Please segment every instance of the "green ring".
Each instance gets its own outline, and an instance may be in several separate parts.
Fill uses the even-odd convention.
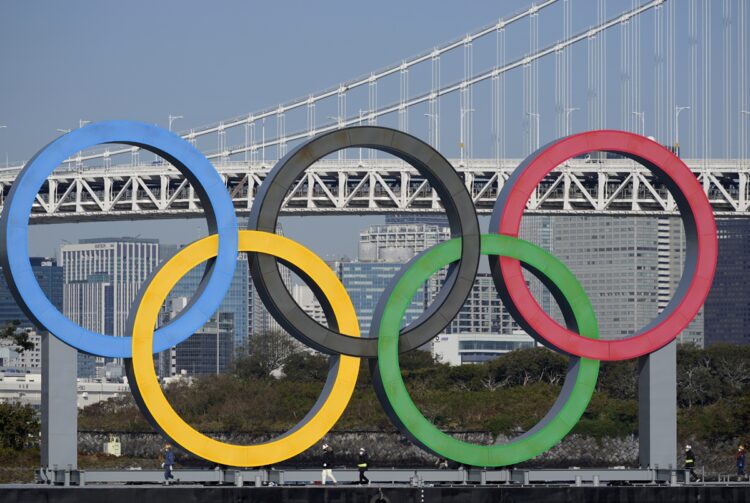
[[[486,446],[464,442],[442,432],[424,417],[412,400],[405,386],[400,372],[398,347],[400,326],[404,314],[418,288],[439,269],[460,259],[461,239],[457,238],[435,246],[413,260],[394,285],[379,318],[377,370],[374,381],[383,406],[402,432],[418,444],[437,455],[465,465],[489,467],[510,465],[528,460],[548,450],[561,440],[576,424],[584,412],[594,392],[599,368],[599,360],[572,357],[568,373],[561,393],[550,412],[530,431],[506,444]],[[481,253],[518,259],[541,273],[554,283],[570,306],[581,335],[593,339],[599,339],[597,319],[586,293],[571,272],[553,255],[529,242],[508,236],[496,234],[483,234],[481,238]],[[568,382],[574,377],[573,386]]]

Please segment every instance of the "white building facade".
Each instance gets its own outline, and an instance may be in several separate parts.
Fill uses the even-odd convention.
[[[159,241],[154,239],[122,238],[110,239],[85,239],[76,244],[62,245],[60,252],[60,263],[64,269],[64,314],[72,320],[91,330],[96,330],[106,325],[107,308],[106,289],[111,289],[111,301],[112,331],[110,335],[121,336],[126,335],[126,323],[132,304],[142,285],[159,263]],[[74,286],[73,285],[92,284],[97,286]]]
[[[22,374],[0,373],[0,403],[15,403],[28,404],[38,409],[41,405],[41,389],[42,381],[41,374]],[[120,382],[108,382],[104,380],[95,380],[77,379],[77,405],[79,409],[122,394],[130,392],[128,384]]]
[[[496,358],[510,351],[535,347],[536,343],[532,338],[520,330],[517,334],[463,333],[441,334],[433,341],[432,350],[433,354],[440,362],[452,365],[456,365],[482,363]]]

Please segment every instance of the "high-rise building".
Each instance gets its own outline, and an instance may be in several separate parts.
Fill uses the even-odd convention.
[[[241,252],[238,256],[231,284],[216,314],[232,313],[234,330],[232,341],[233,348],[241,348],[247,344],[248,336],[248,313],[249,305],[248,300],[250,287],[247,254]],[[191,299],[198,288],[203,277],[204,269],[201,265],[194,268],[182,277],[168,295],[165,306],[171,306],[174,299],[183,298]]]
[[[652,218],[633,217],[582,216],[555,216],[553,223],[553,245],[554,255],[571,270],[588,294],[598,318],[601,337],[605,339],[620,339],[631,335],[655,318],[658,312],[658,290],[659,281],[656,222]],[[560,312],[554,307],[553,312]]]
[[[114,328],[114,308],[112,284],[107,274],[93,274],[86,280],[74,280],[64,284],[64,314],[79,325],[95,332],[106,334],[113,334]],[[78,352],[78,377],[89,378],[97,377],[97,368],[102,368],[106,363],[104,358]]]
[[[42,329],[35,326],[17,304],[6,282],[4,275],[0,274],[0,328],[18,322],[18,329],[29,331],[29,340],[34,347],[21,352],[14,349],[11,343],[0,349],[4,354],[0,366],[7,366],[25,372],[37,372],[41,365],[41,339]],[[54,307],[59,310],[63,310],[63,269],[56,264],[56,260],[52,258],[31,257],[30,261],[34,275],[41,288]]]
[[[684,228],[680,218],[673,217],[671,218],[661,218],[657,219],[658,283],[658,311],[661,312],[669,303],[672,299],[682,276],[685,258],[685,241]],[[700,347],[704,346],[704,309],[701,309],[688,326],[678,336],[676,341],[680,344],[690,344]]]
[[[586,216],[553,217],[553,248],[555,256],[568,266],[581,283],[589,296],[596,312],[602,338],[617,339],[632,335],[649,323],[666,307],[672,298],[683,273],[685,244],[684,231],[681,221],[675,218]],[[689,326],[677,338],[678,342],[703,346],[703,313],[699,312]]]
[[[160,353],[157,359],[161,377],[181,375],[196,376],[217,374],[226,372],[231,364],[234,347],[234,335],[236,331],[234,319],[234,312],[230,310],[225,311],[219,310],[196,332],[176,346]],[[181,296],[168,299],[168,310],[162,314],[162,322],[174,318],[188,303],[189,297]]]
[[[279,332],[286,333],[279,324],[266,308],[258,293],[256,288],[252,281],[250,281],[248,292],[248,339],[254,335],[269,332]],[[291,292],[293,285],[291,271],[283,265],[279,264],[279,269],[284,283]],[[247,219],[243,217],[238,219],[240,228],[247,228]],[[283,237],[284,233],[282,225],[278,223],[275,232]]]
[[[102,273],[92,274],[85,280],[74,280],[64,283],[64,301],[65,315],[83,327],[93,331],[105,334],[114,334],[114,323],[115,313],[113,285],[109,275]]]
[[[534,339],[525,333],[512,318],[504,306],[497,292],[493,279],[489,273],[478,272],[471,291],[462,308],[444,332],[435,338],[432,345],[432,352],[440,361],[453,365],[484,362],[498,357],[512,350],[536,346]]]
[[[387,215],[385,225],[372,225],[360,233],[359,262],[339,262],[336,267],[337,273],[353,301],[360,323],[360,331],[364,335],[369,332],[372,316],[383,292],[403,266],[417,254],[439,243],[451,239],[445,215]],[[445,269],[439,271],[419,290],[404,317],[402,327],[418,318],[436,295],[445,278]]]
[[[451,239],[450,230],[447,226],[447,218],[443,215],[389,215],[386,219],[387,223],[383,225],[373,225],[360,233],[359,254],[359,262],[378,262],[394,264],[404,264],[410,260],[416,255],[440,243]],[[447,268],[442,268],[427,281],[424,287],[424,305],[428,306],[438,294],[446,278]],[[394,267],[392,276],[398,272],[399,268]],[[424,222],[437,222],[439,225]]]
[[[284,332],[283,330],[266,308],[259,295],[251,279],[250,272],[250,266],[247,253],[240,253],[230,288],[222,302],[218,313],[233,312],[235,331],[233,345],[235,351],[247,345],[252,335],[272,331]],[[203,269],[197,268],[185,275],[170,293],[169,299],[174,299],[180,297],[192,297],[202,277]],[[179,251],[180,245],[161,245],[161,259],[166,260]],[[289,269],[280,264],[280,269],[283,281],[291,291],[293,286]],[[247,217],[238,217],[238,227],[242,229],[247,228]],[[277,224],[277,234],[284,236],[282,225]]]
[[[750,220],[744,219],[720,219],[716,221],[718,234],[718,256],[716,272],[712,286],[705,303],[705,346],[719,343],[750,344]]]
[[[439,243],[451,239],[450,228],[419,223],[417,224],[399,224],[373,225],[360,233],[359,254],[359,261],[407,262],[415,255]]]
[[[475,278],[473,287],[463,306],[444,333],[434,339],[432,349],[433,353],[440,361],[453,365],[484,362],[498,357],[509,351],[536,346],[536,342],[520,328],[503,305],[491,276],[488,272],[483,272],[483,263]],[[548,250],[552,249],[552,224],[549,216],[530,215],[523,219],[519,237]],[[538,280],[529,273],[525,272],[532,293],[545,311],[550,312],[552,300],[550,294]]]
[[[493,280],[490,274],[479,272],[476,277],[472,289],[461,310],[446,329],[446,333],[451,334],[467,333],[492,335],[497,334],[523,333],[503,305],[498,294]],[[528,341],[534,341],[530,337]]]
[[[362,336],[366,336],[369,332],[372,318],[376,307],[384,291],[390,283],[394,275],[403,267],[403,263],[375,262],[337,262],[336,267],[336,272],[349,295],[356,311]],[[427,291],[427,285],[418,290],[404,316],[402,326],[410,323],[419,317],[424,310]]]
[[[309,316],[321,325],[327,326],[326,316],[322,308],[314,295],[313,291],[305,284],[294,284],[292,291],[292,295],[295,301]]]
[[[45,294],[52,304],[59,310],[63,310],[63,269],[59,266],[54,258],[32,257],[30,260],[34,276]],[[20,322],[19,328],[37,328],[21,309],[15,300],[6,282],[4,275],[0,274],[0,325],[4,326],[15,321]]]
[[[133,302],[143,283],[159,264],[159,244],[157,239],[123,238],[83,239],[77,244],[66,244],[61,247],[59,263],[63,266],[64,279],[63,312],[70,320],[86,328],[115,336],[127,336],[127,321]],[[91,370],[104,368],[105,359],[79,353],[79,377],[95,377]]]
[[[602,337],[614,339],[632,335],[652,320],[668,305],[682,276],[685,246],[684,231],[680,220],[676,218],[585,216],[526,216],[523,221],[520,236],[550,251],[572,271],[589,295],[599,321]],[[524,272],[533,294],[544,309],[561,323],[562,319],[559,309],[551,295],[530,273]],[[703,345],[703,315],[702,310],[676,340],[680,343]]]
[[[248,337],[249,338],[256,334],[261,334],[267,332],[284,332],[280,325],[270,313],[261,299],[254,284],[249,283],[248,306],[248,316],[249,320]],[[280,267],[285,284],[289,287],[291,283],[289,270],[284,267]]]
[[[78,282],[85,282],[109,284],[111,289],[112,321],[112,335],[119,336],[126,335],[126,323],[132,304],[142,284],[159,264],[159,244],[157,239],[123,238],[83,239],[77,244],[66,244],[61,247],[61,263],[64,269],[65,285]],[[80,305],[86,301],[79,298],[70,298],[76,294],[72,291],[64,301],[66,306]],[[78,320],[74,319],[66,313],[68,317],[80,324]],[[100,319],[95,322],[104,325]],[[90,319],[85,322],[94,323]],[[86,295],[81,290],[80,295]]]
[[[446,361],[467,363],[488,359],[514,348],[534,345],[534,340],[524,333],[512,319],[501,302],[489,273],[479,271],[472,289],[461,310],[447,327],[445,333],[435,339],[432,350]],[[370,261],[386,265],[390,276],[383,283],[383,290],[402,266],[415,255],[451,238],[446,215],[386,215],[386,225],[374,225],[360,233],[360,264]],[[541,245],[550,246],[550,226],[548,217],[529,217],[524,223],[522,237],[542,241]],[[425,306],[433,301],[443,286],[446,275],[445,267],[434,275],[422,288]],[[405,316],[404,324],[411,322],[419,316],[424,309],[414,302]],[[485,344],[496,348],[488,351],[465,351],[460,348]],[[357,308],[368,313],[359,317],[364,328],[369,328],[370,308]],[[360,302],[369,301],[376,305],[382,290],[378,289],[378,295],[370,295]],[[540,284],[532,286],[532,290],[541,298],[546,294]],[[356,267],[353,262],[349,267]]]
[[[530,242],[550,252],[553,252],[553,233],[554,231],[552,217],[545,215],[528,215],[523,218],[519,234],[520,239]],[[550,293],[543,285],[540,281],[529,272],[524,270],[524,275],[529,285],[530,291],[539,304],[546,312],[550,313],[554,312],[554,307],[555,302]]]

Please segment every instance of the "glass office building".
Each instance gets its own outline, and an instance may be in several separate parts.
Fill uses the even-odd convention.
[[[30,260],[34,274],[40,286],[52,304],[59,310],[63,310],[63,270],[53,258],[32,257]],[[17,304],[6,282],[4,275],[0,274],[0,322],[3,326],[18,320],[21,328],[37,328]]]
[[[247,344],[248,336],[248,311],[249,277],[247,254],[239,253],[237,262],[230,287],[223,300],[216,314],[231,313],[233,318],[233,328],[232,345],[233,349],[242,347]],[[173,300],[183,297],[191,299],[199,285],[204,273],[203,264],[191,270],[180,279],[168,296],[164,306],[170,306]]]
[[[705,342],[706,346],[718,343],[750,344],[750,219],[737,219],[721,219],[716,221],[718,234],[718,259],[713,284],[705,303]]]
[[[560,216],[553,219],[553,254],[572,271],[587,293],[592,303],[599,322],[600,334],[603,339],[618,339],[629,336],[656,317],[658,310],[658,275],[657,226],[654,218],[593,216]],[[559,313],[556,307],[553,311]]]
[[[360,332],[363,337],[368,335],[372,318],[380,298],[394,276],[404,265],[403,263],[369,262],[337,262],[336,271],[341,281],[352,300],[360,325]],[[405,314],[402,326],[407,324],[418,318],[424,310],[427,285],[418,290]]]
[[[234,338],[235,330],[234,313],[230,311],[219,311],[212,316],[201,328],[185,340],[167,350],[155,355],[155,363],[161,377],[167,377],[179,375],[195,376],[220,374],[228,371],[232,362],[234,351]],[[166,304],[168,308],[162,312],[160,317],[163,323],[177,316],[180,311],[186,307],[190,299],[184,296],[170,298]]]

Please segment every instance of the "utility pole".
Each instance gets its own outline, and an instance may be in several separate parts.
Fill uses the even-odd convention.
[[[174,121],[184,118],[184,117],[180,115],[174,116],[170,114],[168,117],[168,129],[171,133],[172,129],[172,125]]]
[[[535,138],[535,143],[532,149],[533,152],[539,148],[540,136],[540,113],[527,112],[527,116],[528,115],[536,119]]]
[[[460,139],[459,143],[461,164],[463,167],[465,164],[465,147],[467,128],[465,124],[464,118],[466,114],[471,113],[475,111],[474,109],[466,109],[462,108],[460,111]]]
[[[642,127],[641,130],[641,135],[645,135],[645,112],[639,112],[633,111],[632,114],[640,118]]]
[[[6,147],[5,158],[5,167],[7,168],[9,167],[8,156],[8,152]],[[7,125],[0,125],[0,129],[3,129],[7,128]]]
[[[570,108],[566,108],[565,110],[566,114],[565,118],[566,124],[566,136],[570,134],[570,128],[569,117],[572,112],[580,110],[580,108],[576,107],[572,107]]]
[[[680,158],[680,152],[679,131],[679,114],[684,110],[690,109],[690,106],[676,106],[675,109],[675,154]]]

